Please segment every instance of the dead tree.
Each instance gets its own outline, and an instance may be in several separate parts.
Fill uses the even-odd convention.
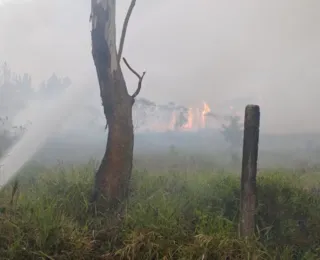
[[[256,182],[257,168],[258,150],[259,134],[260,114],[260,110],[259,106],[255,105],[248,105],[245,110],[244,130],[243,147],[242,169],[241,178],[241,187],[240,210],[240,221],[239,226],[240,236],[245,237],[249,237],[253,235],[255,227],[256,201]]]
[[[90,19],[92,23],[91,40],[92,38],[92,54],[97,74],[104,113],[107,122],[108,132],[108,136],[106,150],[100,165],[96,173],[93,193],[92,198],[92,202],[97,202],[104,198],[103,205],[109,207],[117,206],[127,198],[130,179],[131,179],[134,141],[134,135],[132,119],[132,107],[136,98],[140,92],[145,72],[140,76],[123,58],[125,65],[138,77],[138,86],[136,91],[131,96],[128,92],[126,84],[120,64],[127,28],[131,14],[137,0],[132,0],[125,19],[120,40],[119,50],[117,53],[116,42],[116,25],[115,21],[116,13],[116,0],[91,0],[91,14]]]

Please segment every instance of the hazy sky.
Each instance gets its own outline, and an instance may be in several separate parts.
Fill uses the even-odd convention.
[[[314,111],[320,111],[320,0],[314,0],[178,0],[138,0],[130,23],[124,51],[124,55],[133,67],[140,71],[146,69],[147,73],[141,95],[157,102],[175,101],[187,106],[199,103],[203,100],[207,101],[212,109],[227,100],[239,97],[252,97],[261,105],[262,115],[262,129],[269,132],[320,131],[320,115]],[[93,78],[95,72],[91,53],[89,13],[90,15],[90,0],[40,0],[22,1],[16,0],[14,4],[5,4],[0,7],[0,61],[6,60],[14,71],[30,73],[36,83],[47,78],[54,72],[62,76],[70,76],[73,80],[85,77]],[[117,7],[117,20],[119,31],[130,0],[119,0]],[[124,68],[129,90],[134,91],[137,80]],[[94,91],[98,91],[97,81],[93,80],[90,87]]]

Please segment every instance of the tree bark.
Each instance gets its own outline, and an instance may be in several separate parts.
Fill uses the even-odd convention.
[[[134,102],[134,98],[128,94],[125,80],[121,68],[119,64],[120,60],[116,48],[116,36],[115,13],[116,13],[115,0],[92,0],[92,14],[91,12],[92,28],[91,34],[92,42],[92,54],[99,82],[101,99],[108,128],[108,139],[105,153],[100,165],[96,173],[92,201],[96,202],[103,197],[106,206],[116,206],[127,197],[132,169],[134,138],[132,118],[132,107]]]
[[[241,237],[250,237],[254,235],[254,231],[256,226],[256,210],[257,196],[256,179],[257,171],[258,149],[259,138],[260,116],[260,110],[259,106],[255,105],[247,105],[245,111],[244,131],[243,144],[243,155],[242,162],[241,183],[240,206],[240,218],[239,229]]]

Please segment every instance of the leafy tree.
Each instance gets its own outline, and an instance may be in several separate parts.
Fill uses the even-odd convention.
[[[231,146],[232,147],[237,148],[241,147],[242,141],[242,137],[243,127],[241,121],[240,123],[241,118],[238,116],[228,116],[230,117],[226,117],[226,118],[228,122],[227,124],[223,124],[222,127],[221,133],[222,133],[225,139]]]
[[[185,107],[177,104],[173,102],[169,102],[168,104],[164,105],[158,105],[160,113],[167,113],[169,116],[169,120],[172,120],[172,114],[175,114],[175,121],[173,126],[174,128],[174,130],[178,130],[182,128],[188,121],[188,108]]]
[[[227,142],[229,143],[231,152],[232,159],[235,163],[239,161],[238,152],[241,148],[242,143],[243,131],[243,126],[241,122],[240,123],[241,118],[238,116],[229,116],[224,118],[228,121],[228,123],[222,125],[222,129],[221,132]]]
[[[46,81],[43,81],[40,86],[40,89],[37,94],[42,98],[49,99],[55,98],[59,96],[70,86],[72,82],[71,81],[68,77],[59,78],[54,72],[51,77]]]
[[[188,109],[186,108],[182,108],[178,113],[178,115],[176,119],[175,125],[175,129],[179,129],[183,127],[188,121]]]
[[[133,117],[134,129],[137,130],[142,128],[140,127],[146,126],[149,118],[155,116],[157,105],[153,102],[147,99],[143,98],[138,98],[135,102],[133,106]]]

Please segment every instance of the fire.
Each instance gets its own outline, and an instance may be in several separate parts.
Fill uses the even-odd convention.
[[[153,129],[151,130],[159,132],[168,131],[173,131],[177,130],[184,131],[196,131],[208,127],[207,123],[208,117],[206,116],[211,110],[209,106],[205,101],[201,107],[192,107],[188,108],[187,114],[183,115],[187,118],[184,118],[185,123],[182,125],[179,123],[181,119],[182,112],[177,110],[173,111],[165,116],[161,116],[157,118],[149,125],[148,129]]]
[[[201,115],[202,128],[205,128],[206,126],[206,114],[210,112],[211,112],[211,110],[207,103],[205,102],[203,102],[203,109]]]
[[[206,114],[210,112],[211,112],[211,110],[209,106],[206,102],[203,102],[203,107],[202,109],[196,108],[197,109],[191,108],[189,108],[188,113],[187,123],[181,128],[185,129],[192,129],[196,130],[207,127],[206,126]]]

